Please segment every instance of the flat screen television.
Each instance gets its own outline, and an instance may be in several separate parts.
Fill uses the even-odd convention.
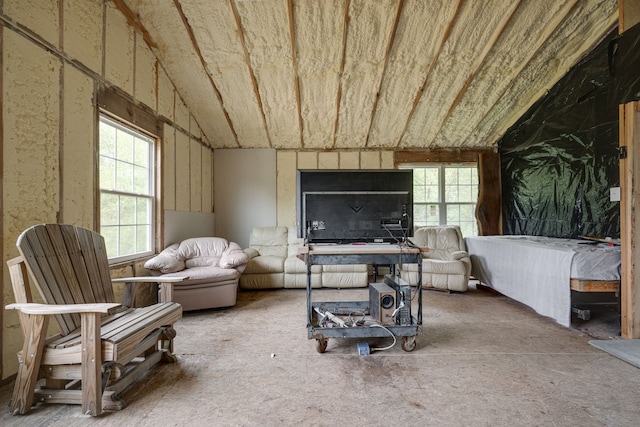
[[[311,243],[390,242],[399,242],[411,236],[413,228],[411,216],[413,209],[413,174],[411,170],[299,170],[297,180],[297,208],[298,236]]]

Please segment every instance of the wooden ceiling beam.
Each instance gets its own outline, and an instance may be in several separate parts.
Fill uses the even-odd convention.
[[[303,150],[305,146],[304,139],[304,130],[303,128],[304,124],[302,116],[302,110],[300,93],[299,82],[299,76],[297,62],[296,44],[294,20],[293,0],[287,0],[289,28],[291,44],[292,65],[293,71],[293,82],[296,102],[296,106],[299,125],[300,145]]]
[[[338,85],[336,105],[336,111],[335,118],[332,141],[330,148],[335,148],[338,128],[339,122],[339,115],[341,102],[342,88],[342,78],[344,71],[346,60],[347,42],[349,23],[349,18],[350,0],[346,0],[343,32],[342,57],[340,67],[340,77]]]

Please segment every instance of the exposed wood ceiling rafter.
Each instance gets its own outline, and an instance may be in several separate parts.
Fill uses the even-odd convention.
[[[342,77],[344,73],[346,60],[347,44],[349,29],[349,13],[351,0],[346,0],[345,5],[345,12],[343,20],[342,53],[341,57],[339,77],[340,78],[336,95],[336,110],[335,119],[332,137],[332,143],[330,148],[335,148],[336,144],[336,137],[338,129],[340,113],[339,109],[340,109],[342,94]]]
[[[297,118],[299,125],[299,129],[300,145],[302,149],[305,145],[303,127],[304,125],[302,117],[300,95],[299,80],[296,51],[294,17],[293,4],[293,0],[287,0],[288,19],[289,25],[289,31],[291,40],[291,44],[292,66],[294,71],[293,82],[296,102]]]

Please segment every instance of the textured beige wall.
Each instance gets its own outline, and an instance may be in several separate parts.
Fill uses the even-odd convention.
[[[63,28],[64,51],[71,57],[91,70],[96,73],[101,74],[103,45],[102,44],[103,33],[102,2],[98,0],[66,0],[62,3],[64,7],[63,12],[64,15]]]
[[[2,306],[14,301],[13,295],[5,266],[6,260],[17,256],[15,241],[21,230],[37,222],[57,222],[60,195],[59,162],[59,79],[61,63],[55,57],[10,31],[3,31],[3,78],[2,119],[4,124],[2,146],[3,151],[2,228],[4,258],[2,265],[4,282]],[[16,372],[17,368],[16,354],[22,343],[18,319],[14,311],[3,310],[2,356],[3,378]]]
[[[134,71],[134,30],[128,25],[124,16],[116,9],[111,2],[107,2],[106,12],[105,49],[105,62],[104,66],[106,79],[129,94],[133,94]]]
[[[95,120],[95,114],[93,106],[93,92],[94,88],[92,79],[75,68],[68,66],[64,66],[63,118],[62,122],[64,130],[63,139],[64,143],[61,157],[62,185],[61,222],[78,225],[88,228],[93,228],[95,195],[94,186],[94,179],[96,175],[94,150],[95,130],[94,126],[86,126]],[[77,165],[85,165],[85,167],[74,167]]]
[[[92,228],[97,224],[96,210],[97,92],[100,87],[115,87],[129,95],[132,102],[141,105],[164,121],[165,139],[162,146],[161,174],[164,209],[191,212],[211,212],[213,203],[213,152],[206,137],[141,35],[131,27],[112,3],[99,0],[4,0],[0,14],[4,16],[2,31],[2,183],[2,265],[3,281],[1,307],[14,301],[5,261],[17,255],[15,242],[20,232],[33,224],[47,222],[65,222]],[[17,369],[16,353],[21,349],[22,340],[16,312],[3,310],[1,344],[2,380],[15,374]],[[118,267],[112,273],[114,277],[146,274],[139,264]],[[154,298],[154,291],[150,286],[137,295],[140,300]],[[121,296],[122,288],[117,287],[116,294]]]

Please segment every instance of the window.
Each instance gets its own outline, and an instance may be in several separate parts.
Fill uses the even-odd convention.
[[[478,193],[478,179],[476,166],[462,165],[433,165],[435,166],[413,167],[413,200],[414,206],[413,221],[416,228],[428,225],[460,225],[463,236],[476,236],[478,232],[475,212]]]
[[[155,139],[103,115],[100,117],[99,136],[99,147],[100,217],[100,234],[104,236],[108,256],[111,262],[125,261],[154,253],[154,208],[155,204],[154,189],[154,151]]]

